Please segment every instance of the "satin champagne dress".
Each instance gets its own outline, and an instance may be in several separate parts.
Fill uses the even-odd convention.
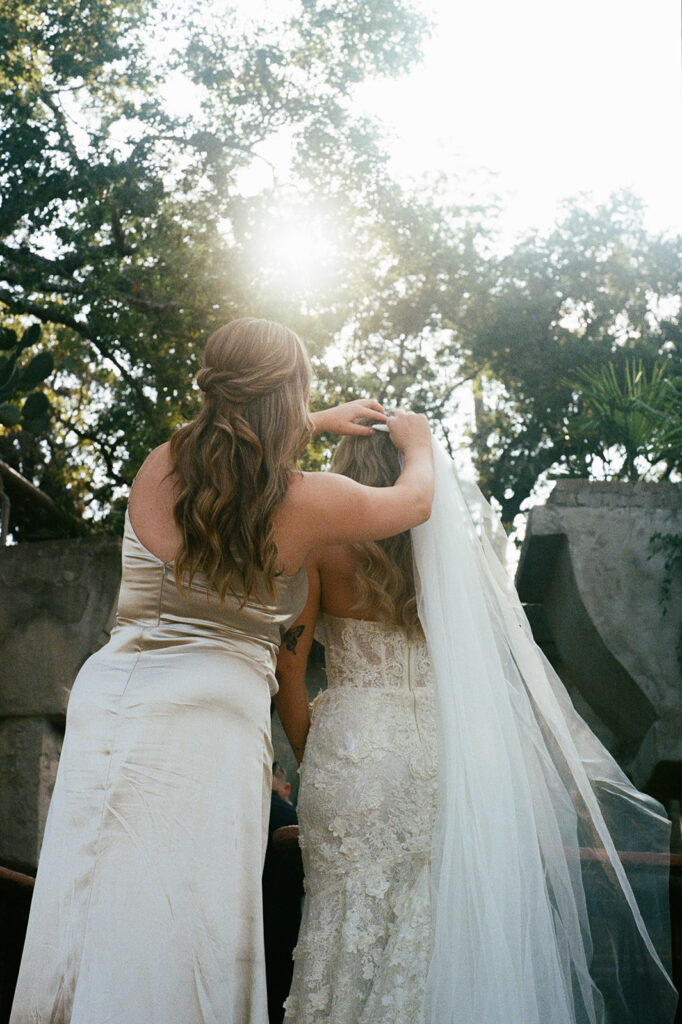
[[[244,608],[232,596],[222,604],[199,577],[184,594],[175,587],[172,565],[157,558],[141,544],[126,516],[122,580],[116,623],[109,643],[83,664],[69,701],[65,741],[46,828],[11,1024],[267,1024],[267,1007],[263,951],[261,881],[271,790],[270,698],[276,687],[274,667],[281,636],[304,606],[307,588],[305,571],[278,578],[275,602],[251,600]]]

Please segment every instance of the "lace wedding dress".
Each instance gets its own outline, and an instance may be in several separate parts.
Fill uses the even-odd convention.
[[[436,811],[436,735],[431,667],[424,640],[408,641],[402,630],[375,622],[322,615],[317,637],[325,644],[328,689],[317,698],[302,768],[298,809],[307,893],[284,1024],[413,1024],[420,1019],[432,942],[430,867],[433,825]]]
[[[558,676],[537,645],[504,563],[504,532],[478,489],[460,481],[444,449],[434,441],[435,495],[431,518],[412,532],[418,610],[427,642],[409,644],[401,632],[375,623],[323,616],[329,688],[317,701],[304,761],[299,809],[308,892],[285,1024],[672,1024],[678,998],[669,975],[671,960],[667,883],[669,822],[660,803],[637,790],[574,709]]]

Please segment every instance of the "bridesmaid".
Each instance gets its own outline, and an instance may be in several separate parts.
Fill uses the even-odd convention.
[[[433,487],[431,436],[425,417],[404,413],[388,420],[378,403],[359,401],[309,417],[311,369],[303,344],[291,330],[264,320],[245,318],[220,327],[209,339],[197,380],[205,399],[198,416],[147,457],[132,489],[123,545],[123,569],[116,624],[109,643],[84,663],[72,690],[60,767],[46,829],[11,1024],[267,1024],[260,884],[270,795],[270,698],[277,688],[274,671],[280,639],[306,602],[305,556],[321,545],[351,543],[395,534],[429,518]],[[295,464],[314,430],[366,433],[355,421],[362,414],[386,422],[406,463],[394,487],[375,489],[338,476],[301,473]]]

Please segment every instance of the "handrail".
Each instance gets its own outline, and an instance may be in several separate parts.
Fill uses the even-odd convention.
[[[9,491],[13,492],[15,498],[23,499],[38,507],[70,532],[82,534],[87,533],[87,529],[82,521],[62,510],[52,499],[33,484],[26,478],[6,463],[0,460],[0,495],[4,496],[3,507],[3,525],[5,513],[9,519]],[[6,530],[3,529],[0,540],[0,545],[4,545],[6,541]]]
[[[617,851],[619,858],[624,865],[633,864],[649,864],[664,867],[682,867],[682,853],[657,853],[646,851],[625,851]],[[610,858],[606,850],[587,847],[579,847],[580,861],[608,861]]]
[[[25,874],[0,866],[0,886],[17,889],[30,890],[34,889],[35,877]]]

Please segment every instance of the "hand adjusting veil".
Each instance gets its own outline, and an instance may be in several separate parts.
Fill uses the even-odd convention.
[[[493,542],[495,530],[505,536],[488,504],[475,486],[467,499],[446,451],[434,440],[436,487],[431,520],[412,531],[419,611],[434,668],[439,736],[439,800],[433,846],[434,945],[427,983],[426,1024],[672,1024],[677,998],[668,975],[669,931],[666,860],[670,825],[659,803],[637,791],[574,709],[558,676],[534,642],[526,616]]]

